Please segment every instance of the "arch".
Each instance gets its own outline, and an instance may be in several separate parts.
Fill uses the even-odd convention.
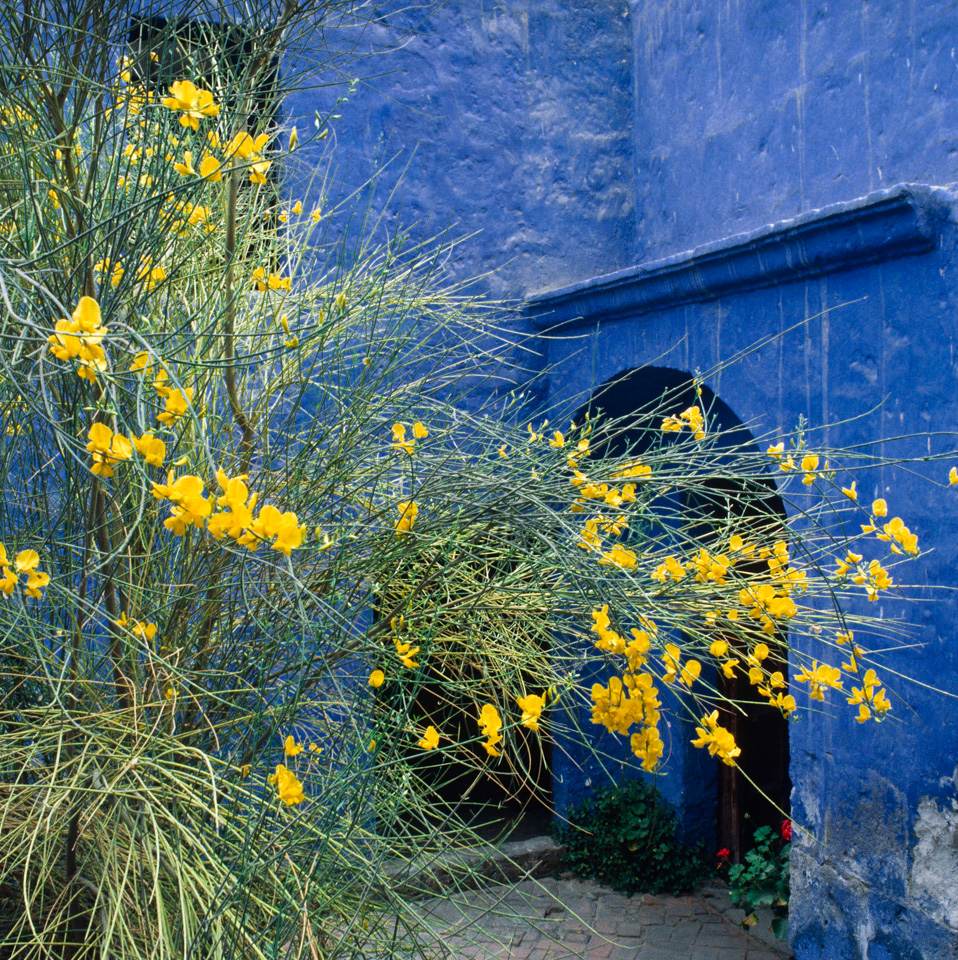
[[[788,723],[777,708],[770,707],[742,675],[730,680],[721,675],[715,679],[719,692],[745,706],[745,713],[729,709],[721,710],[723,724],[733,733],[742,749],[739,768],[718,764],[716,771],[704,770],[699,757],[687,756],[686,774],[708,782],[697,784],[687,782],[679,789],[667,785],[663,792],[676,806],[689,836],[706,836],[713,821],[718,848],[728,848],[733,862],[739,862],[752,844],[752,832],[763,824],[778,827],[783,812],[788,814],[790,797]],[[580,409],[577,419],[600,412],[618,424],[613,434],[594,446],[596,456],[619,455],[649,447],[659,430],[649,431],[648,416],[664,407],[677,412],[697,403],[705,409],[711,426],[723,432],[723,442],[729,446],[755,445],[754,435],[729,406],[706,385],[697,386],[688,372],[665,367],[650,366],[624,371],[597,388],[587,404]],[[785,506],[772,479],[736,478],[726,475],[707,480],[696,496],[683,498],[682,509],[694,527],[725,526],[731,518],[739,526],[771,539],[786,521]],[[774,665],[788,681],[787,658],[778,657]]]

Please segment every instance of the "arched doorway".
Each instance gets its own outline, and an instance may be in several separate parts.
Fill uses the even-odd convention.
[[[718,692],[739,705],[739,709],[721,708],[722,724],[732,732],[742,750],[738,768],[716,764],[715,833],[718,848],[728,848],[732,862],[739,862],[752,844],[752,833],[762,825],[778,827],[783,815],[788,816],[790,798],[788,723],[780,711],[759,695],[745,676],[738,674],[733,679],[715,678]],[[665,407],[676,412],[698,403],[707,411],[709,423],[722,431],[729,445],[753,445],[754,437],[732,410],[705,385],[698,394],[690,374],[665,367],[643,367],[619,375],[598,389],[579,415],[600,413],[620,426],[594,448],[596,456],[623,456],[629,451],[641,453],[659,439],[659,430],[649,430],[650,414]],[[707,479],[694,495],[685,495],[680,508],[692,534],[708,538],[709,529],[735,528],[765,539],[775,539],[787,520],[784,505],[772,478],[737,478],[726,475]],[[788,660],[773,653],[768,662],[788,680]],[[762,561],[755,560],[755,573],[761,573]],[[741,564],[738,569],[749,574],[748,564]]]

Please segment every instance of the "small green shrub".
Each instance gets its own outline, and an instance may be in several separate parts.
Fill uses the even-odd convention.
[[[562,865],[582,876],[593,878],[627,894],[637,892],[680,894],[693,888],[710,873],[704,860],[702,844],[692,847],[679,843],[676,837],[676,817],[674,811],[654,786],[630,779],[617,787],[600,788],[580,806],[570,812],[568,824],[557,826],[554,832],[556,839],[568,848]]]
[[[770,907],[773,913],[771,929],[779,939],[785,939],[787,932],[788,903],[790,888],[790,851],[791,823],[785,820],[780,837],[770,826],[765,826],[754,832],[755,846],[745,854],[745,863],[733,865],[729,871],[730,898],[733,905],[741,907],[747,914],[742,926],[751,927],[758,921],[754,911],[759,907]]]

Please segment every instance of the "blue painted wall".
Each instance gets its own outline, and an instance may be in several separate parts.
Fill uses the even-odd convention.
[[[347,187],[363,182],[378,155],[399,158],[383,175],[384,195],[402,167],[402,220],[473,236],[452,268],[459,277],[496,269],[484,286],[495,295],[528,297],[575,283],[562,309],[590,314],[581,340],[544,340],[541,348],[556,369],[547,386],[554,407],[574,405],[612,375],[656,361],[684,371],[712,368],[767,334],[780,336],[707,381],[742,421],[781,437],[805,414],[827,443],[850,444],[917,431],[951,430],[958,421],[956,199],[950,191],[915,191],[902,209],[906,223],[866,215],[884,200],[817,217],[809,212],[902,182],[947,184],[958,180],[958,5],[944,0],[794,0],[473,1],[450,0],[390,57],[345,66],[342,76],[380,74],[351,99],[333,128],[338,147],[332,169],[317,151],[302,158]],[[958,715],[951,701],[919,684],[958,690],[958,641],[951,597],[929,585],[956,585],[957,493],[887,468],[858,477],[863,499],[884,495],[932,552],[907,569],[916,603],[884,599],[866,612],[909,622],[922,646],[897,653],[891,666],[920,683],[901,683],[891,722],[860,727],[844,705],[804,716],[791,729],[793,811],[808,833],[795,833],[791,935],[799,959],[958,957]],[[410,11],[354,37],[359,52],[397,40],[416,14]],[[603,771],[557,767],[556,798],[565,804]],[[330,104],[329,90],[292,97],[290,114],[309,114]],[[807,219],[735,245],[725,238],[805,214]],[[685,767],[681,759],[667,790],[683,806]],[[912,442],[884,445],[885,454],[914,452]],[[612,282],[596,279],[636,264],[644,265]],[[948,470],[940,465],[925,471],[940,483]]]
[[[329,172],[333,183],[355,188],[374,172],[377,162],[388,158],[375,207],[389,209],[388,222],[416,223],[429,235],[449,228],[452,237],[478,234],[460,248],[454,274],[468,278],[495,269],[485,288],[497,297],[522,297],[633,263],[634,211],[631,158],[631,31],[625,0],[452,0],[426,9],[395,2],[378,10],[379,19],[354,36],[353,59],[338,70],[317,69],[314,82],[332,84],[326,91],[306,90],[286,102],[290,117],[307,116],[331,104],[345,77],[367,77],[331,127],[337,148]],[[388,205],[384,198],[402,174],[401,195]],[[321,154],[306,155],[308,175]],[[385,56],[370,52],[398,46]]]
[[[632,0],[635,112],[633,125],[638,246],[637,261],[656,258],[835,202],[845,201],[902,182],[948,183],[958,178],[958,54],[955,47],[956,12],[953,2],[904,0],[714,0]]]
[[[955,236],[948,220],[955,196],[940,196],[938,249],[790,283],[782,276],[774,286],[604,322],[577,329],[586,340],[551,340],[547,359],[558,368],[548,393],[557,406],[574,403],[594,367],[612,375],[661,359],[682,370],[708,369],[772,333],[777,338],[706,382],[755,431],[786,437],[805,413],[823,442],[850,445],[920,429],[951,428],[958,414],[954,349],[958,339]],[[841,699],[824,712],[804,712],[789,732],[794,820],[809,832],[795,836],[791,933],[798,958],[956,956],[957,903],[953,881],[958,872],[958,816],[955,812],[958,719],[950,701],[913,683],[895,682],[905,701],[894,703],[895,722],[861,727]],[[939,485],[890,469],[873,469],[856,475],[864,502],[883,495],[921,537],[922,548],[936,551],[902,571],[919,603],[885,598],[878,604],[861,603],[859,611],[911,624],[910,640],[925,645],[889,656],[887,666],[922,683],[958,690],[958,641],[949,594],[919,585],[954,584],[958,522],[954,491],[947,490],[944,465],[925,470]],[[885,444],[885,453],[915,451],[911,441]],[[807,639],[793,636],[792,642],[820,657]],[[861,631],[856,638],[866,649],[877,646]],[[804,692],[795,690],[800,707],[810,705]]]

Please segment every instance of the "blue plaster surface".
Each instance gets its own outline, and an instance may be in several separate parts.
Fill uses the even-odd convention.
[[[916,3],[905,0],[807,0],[798,4],[766,0],[704,3],[694,1],[630,0],[634,40],[633,80],[636,106],[633,125],[638,248],[635,261],[653,259],[831,203],[848,200],[900,182],[947,183],[958,179],[958,73],[955,66],[955,9],[945,0]]]
[[[705,381],[760,438],[786,439],[803,414],[812,421],[809,443],[868,444],[876,437],[951,427],[956,421],[955,227],[947,212],[955,200],[948,191],[938,191],[933,201],[942,211],[933,250],[816,277],[673,307],[638,318],[594,322],[575,339],[550,340],[547,357],[556,370],[548,392],[556,408],[573,404],[587,388],[593,368],[612,376],[653,362],[706,373]],[[958,719],[948,699],[899,679],[894,685],[905,699],[894,704],[894,722],[861,726],[841,699],[823,711],[803,711],[790,733],[793,818],[817,841],[806,850],[810,881],[795,885],[791,930],[799,958],[902,956],[952,956],[947,953],[922,953],[923,944],[954,941],[950,860],[943,860],[942,889],[918,896],[914,882],[914,823],[921,798],[933,797],[948,805],[956,795],[954,773],[958,757]],[[858,611],[910,624],[908,640],[926,645],[879,660],[918,682],[958,690],[958,650],[952,604],[942,592],[921,588],[921,584],[954,584],[958,522],[953,495],[945,485],[947,463],[918,468],[940,486],[886,466],[855,472],[863,503],[882,495],[934,553],[895,572],[914,588],[915,603],[885,597],[876,604],[859,603]],[[914,441],[900,440],[869,448],[891,457],[915,451]],[[770,333],[777,336],[728,368],[720,364]],[[935,453],[946,441],[931,438],[922,449]],[[815,650],[806,639],[792,637],[801,649]],[[866,648],[875,646],[862,631],[856,638]],[[809,706],[806,695],[796,690],[800,705]]]
[[[631,0],[620,2],[450,0],[386,62],[369,61],[380,76],[353,97],[331,129],[338,146],[334,169],[317,151],[302,158],[350,188],[372,173],[376,156],[399,158],[383,175],[383,196],[403,169],[401,220],[418,221],[426,232],[474,233],[451,268],[457,277],[496,270],[484,283],[492,294],[527,297],[563,289],[563,321],[588,316],[564,338],[544,338],[547,399],[555,411],[575,410],[601,382],[651,363],[701,374],[760,441],[786,439],[802,415],[811,422],[810,442],[856,445],[891,458],[919,453],[912,439],[873,444],[874,437],[953,429],[958,421],[956,196],[937,186],[958,181],[958,11],[950,1]],[[908,603],[890,596],[859,611],[907,624],[913,647],[885,658],[886,667],[920,682],[888,681],[900,694],[888,723],[859,726],[844,702],[806,713],[790,729],[793,818],[809,835],[796,843],[790,934],[798,960],[953,958],[958,930],[958,830],[947,827],[958,793],[958,714],[951,701],[919,684],[958,691],[958,642],[952,596],[931,585],[957,586],[958,494],[944,486],[948,462],[905,473],[886,466],[855,473],[863,503],[882,495],[918,535],[926,556],[893,574],[914,585]],[[555,793],[560,810],[633,762],[623,744],[604,736],[602,763],[570,741],[558,747]],[[707,830],[708,774],[685,763],[702,754],[675,748],[669,774],[658,783],[679,806],[691,832]],[[330,91],[296,95],[288,105],[291,118],[330,106]],[[375,24],[356,40],[361,51],[399,36]],[[516,330],[533,329],[537,312],[562,298],[545,299],[516,321]],[[942,842],[921,847],[918,825],[940,825]],[[930,437],[921,449],[932,454],[950,447],[950,439]],[[382,222],[388,233],[401,211],[395,203]],[[344,68],[346,76],[370,73],[361,62]],[[672,746],[689,736],[672,721]],[[880,208],[893,213],[888,221],[864,216]],[[578,724],[594,735],[584,704]]]
[[[631,33],[625,0],[452,0],[428,9],[392,2],[355,38],[356,58],[336,71],[316,70],[314,82],[334,84],[327,90],[306,90],[287,99],[287,115],[304,130],[303,118],[332,105],[345,77],[369,77],[341,110],[342,119],[330,124],[336,149],[330,175],[333,182],[355,189],[374,173],[378,160],[389,159],[374,207],[388,209],[384,230],[400,221],[430,235],[448,229],[451,236],[480,235],[460,247],[454,274],[468,278],[495,269],[485,288],[495,296],[522,296],[632,264],[635,220],[631,164]],[[302,185],[322,159],[318,146],[298,175]],[[389,204],[385,197],[402,174],[401,196]],[[401,48],[383,57],[371,51],[401,44]]]

